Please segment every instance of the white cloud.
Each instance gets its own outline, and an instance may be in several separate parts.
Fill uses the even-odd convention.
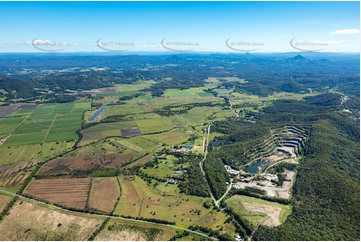
[[[358,34],[361,32],[357,29],[339,29],[341,30],[337,30],[330,33],[333,34],[340,35],[349,34]]]

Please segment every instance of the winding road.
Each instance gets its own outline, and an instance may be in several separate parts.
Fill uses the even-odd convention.
[[[233,105],[232,100],[231,98],[227,99],[229,100],[230,106],[231,111],[234,113],[237,118],[239,118],[239,114],[233,109]]]

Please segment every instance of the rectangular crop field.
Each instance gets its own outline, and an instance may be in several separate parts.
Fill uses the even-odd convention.
[[[51,161],[44,165],[39,174],[44,176],[57,175],[66,175],[71,174],[75,171],[79,171],[80,170],[84,171],[104,169],[114,169],[119,168],[125,163],[132,160],[132,155],[128,154],[98,154],[100,155],[86,156],[62,157],[57,158]]]
[[[88,206],[90,209],[94,209],[106,212],[110,212],[112,211],[117,200],[120,195],[120,189],[117,181],[116,178],[112,177],[110,178],[92,178],[92,183],[91,190],[89,196],[89,202]]]
[[[68,207],[84,209],[85,208],[91,181],[90,178],[72,178],[70,179],[38,179],[33,181],[30,186],[26,191],[26,193],[37,198],[58,204]]]
[[[10,146],[17,145],[34,144],[46,142],[69,141],[78,139],[76,131],[80,129],[82,122],[83,113],[89,105],[89,103],[66,103],[64,104],[55,104],[39,105],[31,114],[25,117],[15,117],[20,121],[14,120],[12,121],[13,125],[8,124],[7,120],[3,121],[5,127],[3,132],[9,132],[17,128],[4,144]],[[24,120],[18,128],[17,125],[23,120]],[[14,127],[15,122],[18,124]]]

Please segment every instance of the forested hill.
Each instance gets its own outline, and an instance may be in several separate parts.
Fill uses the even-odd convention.
[[[266,116],[275,116],[270,122],[276,122],[282,117],[294,115],[292,121],[308,126],[311,132],[307,144],[303,161],[298,172],[296,182],[293,188],[293,213],[284,224],[276,228],[261,226],[254,236],[254,240],[360,240],[360,209],[359,172],[360,167],[359,152],[359,123],[337,111],[339,95],[320,95],[309,99],[305,102],[295,101],[285,107],[283,101],[276,102],[274,107],[270,107]],[[282,108],[283,112],[276,114],[271,111]],[[323,99],[324,106],[318,104]],[[326,98],[330,102],[325,102]]]

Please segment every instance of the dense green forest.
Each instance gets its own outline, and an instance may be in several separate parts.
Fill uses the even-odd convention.
[[[229,182],[229,179],[223,163],[220,159],[215,157],[209,156],[204,164],[204,168],[206,173],[206,178],[209,182],[210,188],[214,197],[218,199],[226,192],[227,188],[226,182]]]
[[[184,177],[185,181],[180,182],[178,186],[181,191],[189,195],[192,195],[204,197],[208,197],[209,195],[208,187],[207,182],[204,177],[200,175],[201,173],[201,168],[200,170],[199,162],[202,158],[199,156],[194,155],[190,154],[192,155],[180,157],[181,162],[186,162],[190,164],[189,169],[188,167],[187,172]],[[179,162],[178,160],[177,165]]]
[[[296,182],[293,188],[293,194],[292,203],[294,207],[292,215],[280,227],[272,228],[261,226],[254,236],[254,240],[359,240],[359,234],[360,213],[359,198],[359,123],[335,111],[339,103],[339,95],[333,94],[315,96],[304,101],[292,101],[292,105],[284,105],[286,101],[279,101],[265,111],[265,115],[261,119],[270,124],[285,121],[284,117],[291,117],[295,114],[293,121],[307,125],[311,132],[305,150],[305,156],[298,170]]]
[[[297,170],[297,176],[293,191],[291,202],[293,206],[293,212],[283,225],[273,228],[261,226],[252,238],[256,240],[359,240],[360,211],[359,202],[359,172],[360,168],[359,151],[359,122],[343,112],[341,108],[347,108],[356,112],[359,110],[358,97],[352,97],[341,107],[339,94],[328,93],[306,98],[302,101],[288,100],[277,100],[270,106],[262,110],[262,114],[256,115],[256,123],[244,123],[238,120],[230,119],[226,121],[214,122],[213,131],[224,133],[225,136],[216,138],[221,144],[227,142],[231,144],[213,148],[212,157],[218,157],[224,162],[237,167],[242,164],[248,159],[247,150],[262,140],[270,129],[279,128],[285,125],[301,125],[310,130],[310,135],[305,147],[303,159]],[[216,167],[220,168],[216,159],[211,159],[209,165],[213,167],[211,171],[216,172]],[[285,169],[285,165],[281,164],[269,172],[279,172]],[[295,169],[295,167],[288,164],[287,169]],[[223,184],[218,183],[213,180],[213,184]],[[221,185],[219,190],[224,191]]]

